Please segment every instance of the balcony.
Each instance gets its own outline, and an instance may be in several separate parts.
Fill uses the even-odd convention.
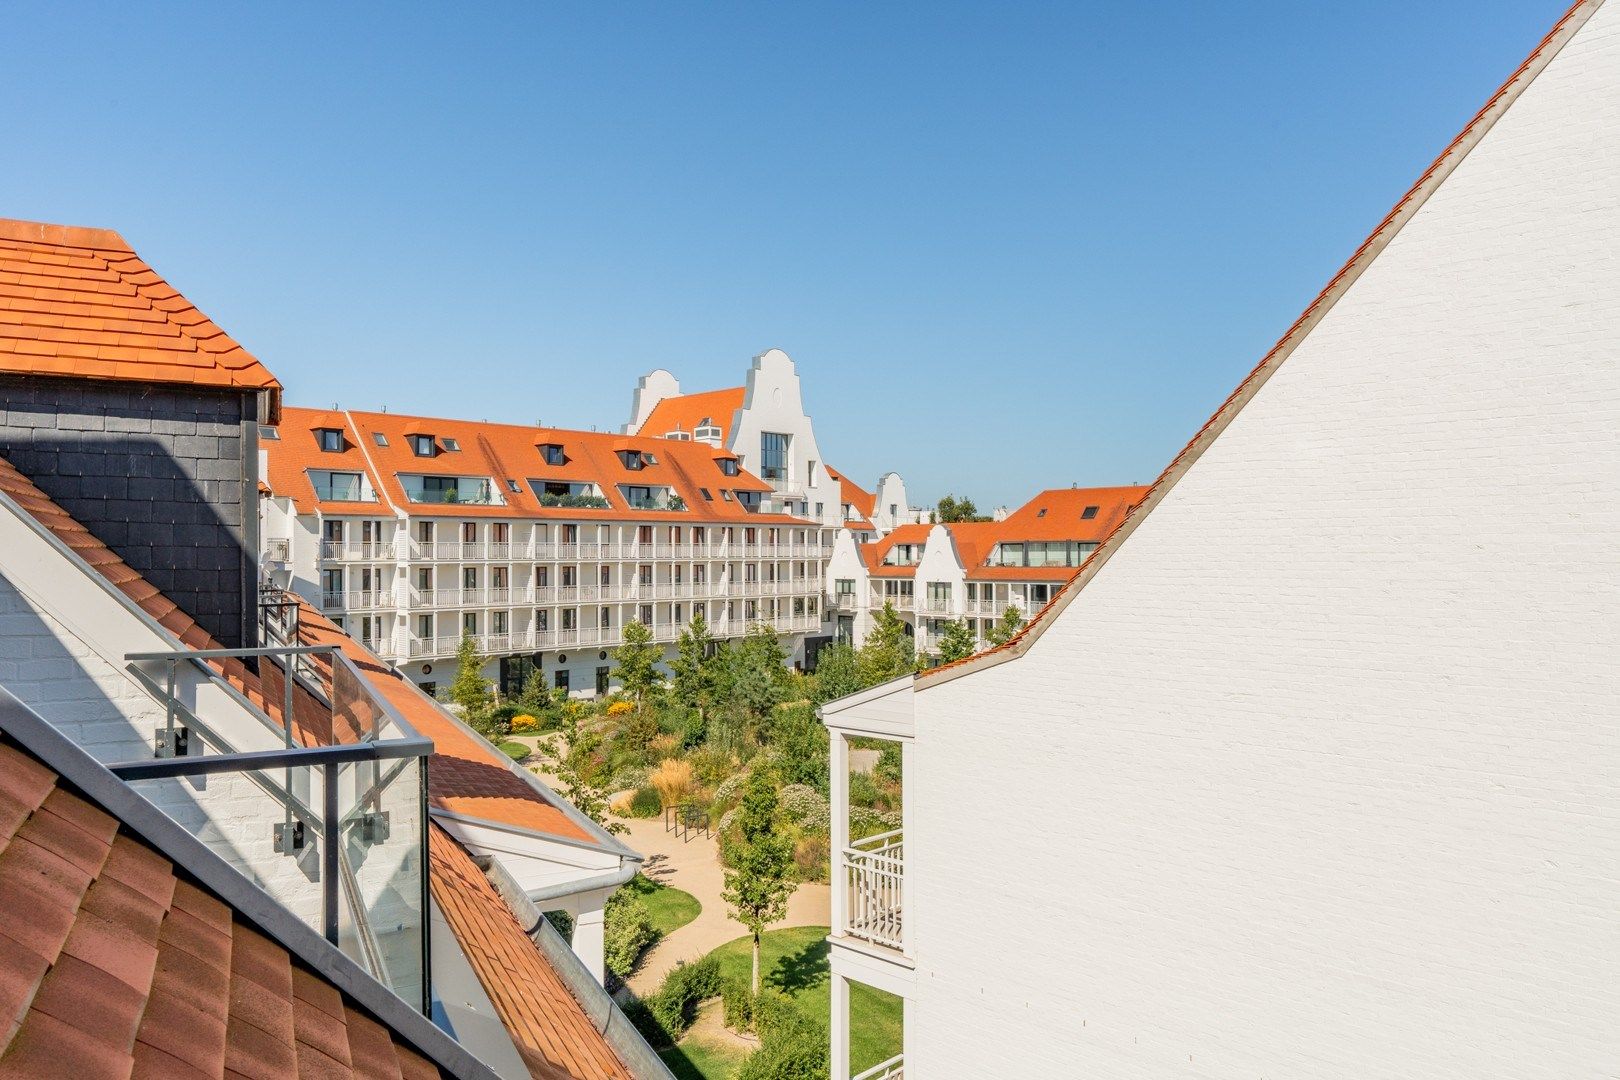
[[[854,841],[844,849],[842,860],[847,891],[845,935],[899,951],[904,949],[902,898],[904,879],[904,863],[902,830],[894,830]]]
[[[874,611],[880,610],[886,603],[892,605],[897,612],[912,612],[915,607],[915,595],[903,594],[890,594],[878,593],[873,596],[871,606]]]
[[[877,1065],[854,1076],[850,1080],[903,1080],[903,1055],[897,1055]]]

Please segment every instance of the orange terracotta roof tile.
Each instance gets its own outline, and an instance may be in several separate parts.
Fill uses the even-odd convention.
[[[279,411],[280,384],[262,364],[203,315],[143,262],[120,236],[112,231],[0,219],[0,372],[179,384],[266,392],[272,421]]]
[[[433,896],[458,940],[476,945],[465,950],[466,956],[535,1080],[630,1080],[631,1075],[599,1032],[471,857],[439,825],[430,826],[430,885]]]
[[[295,1074],[300,1047],[317,1044],[348,1062],[369,1061],[372,1075],[441,1076],[439,1069],[355,1004],[136,834],[64,782],[23,748],[0,736],[0,897],[16,917],[0,920],[0,1080],[98,1080],[116,1077],[281,1077]],[[299,1014],[293,1006],[294,988],[340,1013]]]
[[[343,451],[321,452],[313,432],[332,425],[329,412],[290,407],[283,410],[279,439],[262,441],[268,463],[266,478],[275,495],[290,498],[298,512],[355,515],[406,512],[412,515],[469,518],[640,521],[678,525],[814,525],[807,520],[779,514],[751,513],[723,497],[721,491],[768,493],[771,485],[745,471],[727,477],[710,446],[655,438],[360,411],[342,415],[348,435]],[[401,476],[466,476],[488,480],[504,505],[409,503]],[[374,503],[319,501],[309,477],[311,468],[365,473],[380,498]],[[549,481],[595,485],[611,506],[603,509],[544,506],[530,484]],[[680,496],[687,508],[684,512],[632,509],[620,486],[666,488]],[[435,436],[436,453],[430,457],[415,455],[409,434]],[[654,459],[638,469],[627,469],[619,453],[635,449]],[[546,445],[563,447],[564,464],[549,465],[539,448]],[[443,450],[445,437],[456,440],[458,451]],[[388,445],[377,445],[378,433]]]
[[[842,502],[854,508],[862,520],[857,523],[851,522],[846,524],[852,527],[863,527],[869,530],[873,528],[869,522],[876,509],[876,494],[861,488],[840,471],[827,466],[826,473],[840,484]]]
[[[720,439],[723,444],[728,440],[735,414],[743,407],[747,388],[739,387],[683,395],[660,399],[639,429],[638,434],[661,439],[673,432],[682,432],[691,437],[699,426],[713,426],[720,429]]]

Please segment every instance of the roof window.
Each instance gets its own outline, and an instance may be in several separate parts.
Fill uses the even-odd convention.
[[[1090,520],[1095,519],[1099,511],[1100,507],[1095,505],[1085,506],[1081,514],[1081,520]]]
[[[709,489],[701,487],[699,489],[701,495],[705,501],[713,501],[712,495]]]
[[[381,448],[386,448],[390,445],[385,434],[381,432],[373,432],[373,438],[375,445]]]
[[[340,452],[344,449],[342,433],[340,429],[328,428],[317,428],[315,432],[320,449],[324,452]]]
[[[722,488],[721,493],[723,500],[728,502],[733,501],[732,492]]]
[[[453,438],[447,437],[442,440],[443,448],[448,452],[460,452],[459,442]]]
[[[510,492],[517,493],[521,493],[521,487],[515,479],[507,478],[506,483]]]
[[[1037,518],[1044,518],[1047,513],[1047,508],[1043,507],[1039,509],[1037,514]]]
[[[262,440],[275,441],[279,441],[280,437],[279,430],[273,426],[265,425],[261,425],[258,430],[259,436]]]

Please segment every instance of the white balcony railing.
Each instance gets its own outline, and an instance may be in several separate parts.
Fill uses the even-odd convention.
[[[899,950],[904,949],[902,906],[904,867],[902,832],[895,830],[853,841],[843,852],[844,875],[848,893],[845,934],[884,947]]]
[[[897,1055],[851,1078],[851,1080],[903,1080],[903,1055]]]

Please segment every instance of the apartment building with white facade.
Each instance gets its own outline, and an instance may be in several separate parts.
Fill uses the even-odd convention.
[[[582,695],[603,694],[614,685],[612,653],[628,623],[640,620],[672,656],[675,639],[699,612],[717,637],[741,637],[754,623],[773,627],[795,660],[803,660],[805,638],[822,632],[825,564],[833,529],[771,508],[780,491],[749,472],[734,453],[705,443],[378,413],[287,408],[277,429],[261,433],[268,490],[262,500],[264,565],[272,579],[317,606],[430,693],[455,676],[454,656],[463,637],[472,636],[490,661],[485,675],[513,694],[537,667],[548,683]]]
[[[1009,646],[828,704],[822,714],[833,736],[833,1080],[848,1077],[849,986],[865,982],[904,997],[904,1055],[867,1075],[1357,1080],[1598,1077],[1620,1062],[1620,663],[1620,441],[1620,5],[1581,0],[1431,168],[1024,634]],[[903,747],[903,831],[866,838],[847,835],[848,740],[858,735],[898,740]]]
[[[700,443],[733,451],[747,471],[765,480],[772,488],[766,504],[772,510],[810,519],[830,529],[848,528],[860,542],[869,542],[898,525],[921,520],[924,512],[910,508],[903,478],[894,471],[881,476],[876,491],[867,491],[839,470],[828,466],[817,441],[812,421],[804,405],[800,378],[793,360],[784,351],[774,348],[754,357],[743,386],[684,394],[676,377],[662,368],[641,377],[632,396],[631,416],[624,433]]]
[[[889,604],[913,630],[917,652],[925,657],[936,653],[947,622],[965,620],[983,646],[991,629],[1010,609],[1026,620],[1043,608],[1104,538],[1148,491],[1145,487],[1051,489],[1043,492],[1000,521],[900,525],[872,543],[860,543],[844,532],[835,541],[827,569],[828,601],[835,636],[859,645],[871,630],[875,615]]]

